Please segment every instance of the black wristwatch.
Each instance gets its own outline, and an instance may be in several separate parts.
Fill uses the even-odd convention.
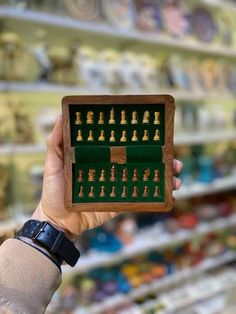
[[[19,239],[23,237],[29,238],[38,245],[41,246],[54,256],[56,256],[58,261],[62,263],[64,261],[71,266],[74,266],[77,262],[80,256],[79,250],[75,247],[74,243],[65,237],[65,233],[59,230],[50,223],[46,221],[38,221],[33,219],[26,222],[21,229],[17,232],[15,237]]]

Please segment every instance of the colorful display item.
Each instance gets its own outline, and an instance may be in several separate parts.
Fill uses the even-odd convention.
[[[62,99],[63,113],[63,128],[66,186],[66,207],[71,210],[86,211],[166,211],[171,209],[173,205],[172,193],[173,189],[173,140],[174,118],[174,100],[172,96],[166,95],[133,95],[131,96],[67,96]]]

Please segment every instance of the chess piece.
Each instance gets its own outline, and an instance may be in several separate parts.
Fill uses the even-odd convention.
[[[104,182],[105,180],[105,170],[103,169],[102,168],[100,176],[99,181]]]
[[[100,195],[100,197],[106,197],[105,190],[105,186],[101,186]]]
[[[132,112],[132,117],[131,124],[137,124],[138,123],[137,118],[137,112],[135,111]]]
[[[154,177],[153,181],[155,182],[159,182],[159,170],[155,169],[154,172]]]
[[[159,197],[159,190],[158,186],[156,186],[154,192],[153,197]]]
[[[143,141],[148,141],[149,140],[148,131],[149,130],[144,130],[144,134],[142,140]]]
[[[110,197],[116,197],[115,187],[113,185],[110,195]]]
[[[149,191],[148,190],[148,186],[145,186],[144,189],[143,193],[143,197],[148,197]]]
[[[128,181],[127,174],[127,170],[128,169],[124,168],[122,170],[122,180],[123,182],[127,182]]]
[[[134,186],[133,190],[132,197],[138,197],[138,190],[137,186]]]
[[[155,132],[155,134],[153,140],[155,141],[159,141],[160,139],[159,132],[158,128]]]
[[[126,131],[122,131],[122,136],[120,140],[120,142],[126,142],[127,141],[126,136]]]
[[[91,185],[90,190],[88,196],[92,198],[95,197],[94,192],[94,187],[92,186]]]
[[[111,131],[110,142],[115,142],[116,141],[115,138],[115,132],[113,130]]]
[[[138,171],[136,167],[133,171],[133,176],[132,181],[138,181]]]
[[[127,197],[127,187],[124,186],[122,190],[122,191],[121,197],[124,198],[122,197]]]
[[[150,115],[149,111],[145,111],[143,117],[143,123],[145,124],[149,124],[149,121]]]
[[[80,186],[79,197],[84,197],[84,190],[83,186]]]
[[[80,125],[82,124],[81,117],[81,113],[80,112],[76,112],[76,119],[75,124]]]
[[[101,130],[100,135],[98,139],[98,141],[105,141],[104,130]]]
[[[134,129],[133,134],[131,141],[138,141],[137,132],[137,130],[135,130]]]
[[[109,124],[115,124],[115,115],[114,108],[112,108],[110,112],[110,115]]]
[[[160,123],[160,112],[154,112],[154,125],[159,125]]]
[[[78,130],[77,141],[83,141],[83,139],[81,130]]]
[[[122,125],[127,124],[126,115],[126,113],[123,109],[121,112],[121,119],[120,124]]]
[[[95,170],[93,169],[89,169],[88,174],[88,181],[90,182],[94,182],[95,176]]]
[[[93,124],[94,114],[92,111],[88,111],[87,114],[87,124]]]
[[[143,173],[143,181],[148,181],[149,180],[150,170],[149,169],[145,169]]]
[[[101,113],[100,111],[99,116],[98,124],[104,124],[104,115],[102,111]]]
[[[78,182],[83,182],[83,170],[80,169],[78,172],[78,177],[77,178]]]
[[[111,169],[110,176],[110,181],[113,181],[113,183],[116,179],[116,172],[114,164]]]
[[[89,141],[93,141],[94,140],[93,136],[93,132],[91,129],[89,132],[89,135],[87,140]]]

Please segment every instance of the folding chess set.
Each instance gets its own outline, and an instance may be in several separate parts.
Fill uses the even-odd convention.
[[[172,96],[166,95],[125,95],[123,96],[67,96],[62,99],[63,121],[63,132],[65,167],[66,191],[65,203],[67,208],[71,210],[84,211],[166,211],[171,209],[173,205],[173,142],[174,120],[174,100]]]

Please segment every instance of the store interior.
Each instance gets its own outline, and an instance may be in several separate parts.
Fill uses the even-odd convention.
[[[184,167],[179,176],[182,181],[181,189],[174,192],[175,204],[173,209],[166,213],[122,213],[102,226],[85,232],[76,241],[82,255],[75,267],[63,266],[63,280],[47,309],[47,314],[230,314],[236,313],[236,124],[236,1],[229,0],[29,0],[0,0],[0,244],[6,239],[14,235],[15,230],[32,214],[41,197],[46,141],[61,110],[61,98],[67,95],[148,94],[171,94],[176,100],[174,137],[175,157],[183,162]]]

